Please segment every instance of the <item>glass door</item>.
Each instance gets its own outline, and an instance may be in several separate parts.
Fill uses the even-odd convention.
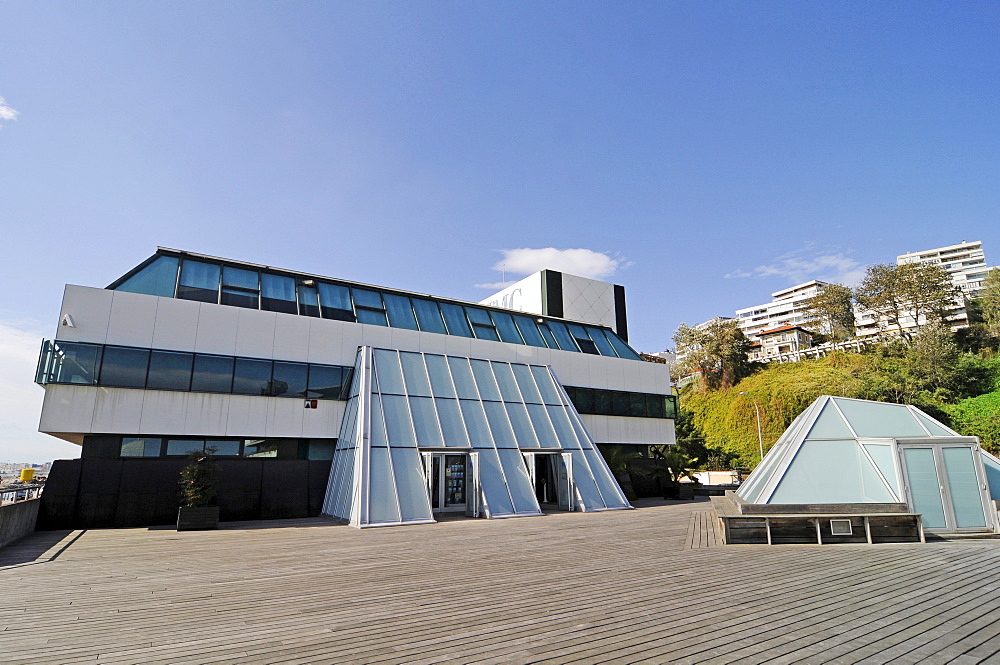
[[[554,457],[557,465],[558,503],[559,510],[573,511],[575,508],[575,490],[573,478],[573,458],[572,453],[561,453]]]
[[[468,458],[467,454],[423,453],[428,492],[433,512],[466,512],[468,500],[467,491],[468,486],[467,475],[469,469]]]
[[[938,446],[900,445],[900,454],[903,464],[907,499],[912,510],[921,514],[924,526],[929,529],[952,531],[967,529],[983,529],[992,526],[987,507],[989,503],[986,493],[986,483],[975,457],[975,449],[967,445]]]
[[[479,453],[475,452],[471,452],[464,456],[466,459],[466,470],[465,477],[466,485],[465,489],[466,497],[466,505],[465,503],[466,516],[473,517],[479,517],[480,513],[479,496],[480,498],[479,465]]]

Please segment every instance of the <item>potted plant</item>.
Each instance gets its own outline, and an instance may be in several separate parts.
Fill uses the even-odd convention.
[[[698,483],[693,467],[699,461],[695,458],[690,458],[681,452],[665,445],[651,448],[652,455],[658,462],[652,473],[659,478],[664,499],[693,500],[695,487]],[[687,478],[692,482],[681,482],[683,478]]]
[[[214,450],[208,449],[203,452],[195,450],[188,453],[188,464],[180,471],[180,487],[181,503],[178,510],[177,531],[192,530],[217,529],[219,520],[219,507],[211,504],[215,498],[216,490],[217,466],[212,454]]]

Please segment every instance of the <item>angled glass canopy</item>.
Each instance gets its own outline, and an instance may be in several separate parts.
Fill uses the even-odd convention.
[[[631,508],[562,387],[548,367],[364,347],[358,353],[353,383],[333,461],[323,511],[359,527],[433,522],[433,513],[447,504],[463,506],[467,514],[494,518],[541,514],[536,474],[544,467],[552,473],[553,502],[572,510],[626,509]]]

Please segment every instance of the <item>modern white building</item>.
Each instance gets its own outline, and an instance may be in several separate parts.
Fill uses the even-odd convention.
[[[81,459],[57,461],[50,476],[40,522],[52,528],[162,524],[175,518],[177,473],[188,451],[214,449],[221,466],[219,497],[223,520],[331,514],[359,526],[428,522],[439,512],[456,511],[488,517],[542,514],[542,509],[597,510],[629,507],[595,444],[645,445],[674,443],[675,404],[667,365],[642,361],[611,326],[430,296],[163,248],[106,288],[69,285],[65,291],[54,339],[44,341],[36,381],[46,389],[39,430],[81,445]]]
[[[762,332],[785,326],[803,326],[814,318],[806,301],[819,294],[828,283],[817,280],[813,280],[772,293],[772,302],[737,310],[735,314],[740,328],[750,341],[756,341]]]

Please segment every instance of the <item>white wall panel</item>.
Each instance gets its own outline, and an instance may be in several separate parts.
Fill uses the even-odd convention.
[[[39,432],[59,432],[90,433],[92,429],[95,404],[98,388],[89,386],[59,385],[49,385],[45,389],[39,427]]]
[[[229,395],[202,393],[191,393],[187,402],[187,407],[182,415],[184,423],[184,435],[226,436],[227,428],[230,402],[234,397]]]
[[[169,391],[152,391],[144,391],[144,395],[139,425],[138,434],[149,435],[163,434],[168,435],[185,435],[185,413],[190,408],[189,403],[192,393]]]
[[[106,340],[107,344],[150,348],[152,343],[158,298],[154,296],[124,292],[111,291],[113,297]]]
[[[342,362],[334,364],[353,365],[357,355],[357,350],[363,343],[365,326],[349,323],[344,323],[337,327],[337,333],[341,338],[340,342],[341,346],[341,356]]]
[[[333,364],[350,364],[343,361],[342,344],[343,340],[341,327],[348,324],[342,324],[338,327],[337,322],[315,318],[310,318],[307,361],[312,363]]]
[[[96,433],[131,433],[139,431],[140,419],[145,391],[132,389],[116,388],[98,388],[94,408],[92,431]]]
[[[341,424],[346,406],[346,401],[320,400],[316,409],[303,409],[302,438],[338,438]]]
[[[362,332],[362,344],[382,348],[392,348],[392,329],[388,327],[368,324],[357,324]]]
[[[420,333],[420,351],[425,353],[438,354],[445,354],[446,350],[446,341],[448,336],[443,334],[429,333]]]
[[[258,358],[271,358],[274,351],[275,329],[277,313],[245,309],[239,309],[239,318],[237,328],[235,355]]]
[[[421,344],[421,338],[426,337],[429,333],[422,333],[415,331],[404,329],[392,328],[391,339],[392,348],[408,351],[419,351]]]
[[[282,399],[280,398],[265,398],[248,396],[232,395],[230,401],[226,431],[227,436],[260,437],[266,430],[268,407],[264,401],[266,399]]]
[[[302,362],[309,362],[310,335],[313,319],[309,317],[286,314],[277,314],[275,319],[273,349],[273,359]]]
[[[201,308],[201,303],[173,298],[157,298],[156,320],[153,333],[152,348],[183,351],[190,351],[195,349]]]
[[[280,398],[271,398],[267,400],[267,420],[264,430],[265,436],[270,437],[298,438],[302,436],[303,422],[304,413],[311,410],[304,409],[304,399]]]
[[[447,335],[446,338],[446,352],[448,355],[463,356],[469,356],[471,348],[471,339],[459,336]]]
[[[66,285],[55,338],[59,340],[100,343],[106,342],[108,328],[114,292],[104,289],[71,285]],[[60,323],[67,314],[71,317],[74,327],[64,326]]]
[[[240,309],[234,307],[203,303],[200,307],[195,348],[195,352],[228,355],[235,355],[237,329]]]

